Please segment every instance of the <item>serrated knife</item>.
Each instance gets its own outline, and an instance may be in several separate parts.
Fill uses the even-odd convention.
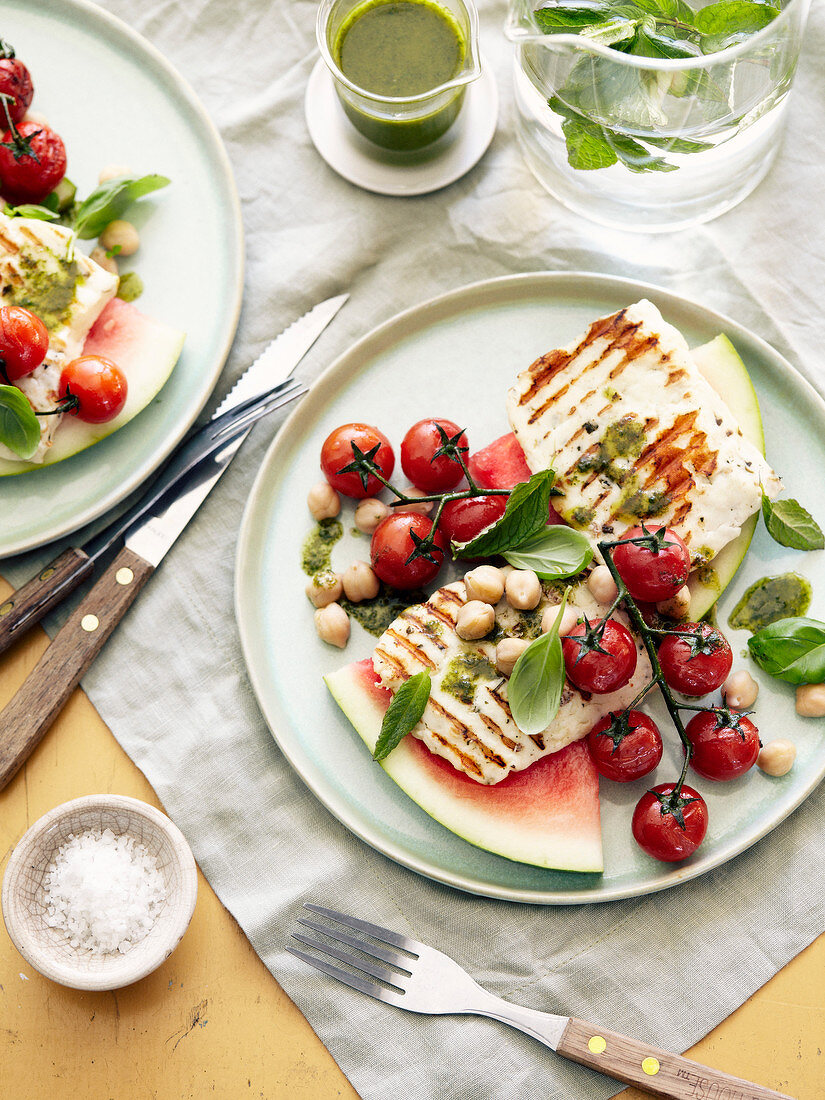
[[[257,417],[308,392],[297,384],[285,381],[348,298],[347,294],[320,303],[274,339],[238,381],[207,424],[192,435],[179,447],[144,497],[106,529],[83,546],[65,551],[0,607],[0,652],[85,579],[98,559],[122,539],[124,545],[49,646],[41,659],[0,715],[0,786],[2,790],[35,748],[122,617],[230,463]]]

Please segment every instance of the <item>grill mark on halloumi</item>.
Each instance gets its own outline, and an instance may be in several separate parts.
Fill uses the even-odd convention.
[[[506,765],[504,758],[497,752],[493,746],[489,745],[474,731],[464,723],[461,719],[440,703],[431,697],[427,705],[438,713],[462,738],[466,745],[471,745],[478,749],[486,761],[498,768],[505,769]],[[501,733],[499,729],[497,733],[499,737]]]

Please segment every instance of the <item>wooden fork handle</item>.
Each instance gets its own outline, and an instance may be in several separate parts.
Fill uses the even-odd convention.
[[[790,1100],[786,1095],[732,1076],[682,1057],[571,1017],[557,1048],[559,1054],[627,1084],[634,1085],[654,1096],[682,1100],[716,1097],[732,1100]]]
[[[0,791],[10,781],[40,741],[108,638],[152,573],[155,567],[125,547],[116,557],[51,643],[38,663],[0,715]]]
[[[0,602],[0,654],[4,651],[79,585],[92,569],[93,564],[84,551],[77,548],[69,548],[43,568],[39,573],[4,601]]]

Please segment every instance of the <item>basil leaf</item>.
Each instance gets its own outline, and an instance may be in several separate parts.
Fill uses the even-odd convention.
[[[59,214],[45,206],[32,204],[24,204],[16,207],[6,204],[3,208],[3,212],[6,216],[13,217],[24,217],[39,220],[52,221],[59,219]]]
[[[550,493],[555,475],[551,469],[534,473],[529,480],[516,486],[509,495],[504,515],[474,538],[466,543],[453,544],[454,556],[483,557],[493,556],[518,545],[545,526],[548,521]]]
[[[580,532],[562,525],[554,525],[537,532],[513,549],[504,551],[503,555],[509,564],[519,569],[533,570],[542,580],[555,580],[575,575],[587,566],[593,557],[593,550],[587,537]]]
[[[762,513],[766,528],[773,539],[781,545],[796,549],[807,551],[825,548],[825,537],[820,527],[807,510],[794,499],[779,500],[773,503],[763,492],[762,499]]]
[[[384,716],[380,733],[373,754],[375,760],[380,761],[387,757],[403,738],[419,721],[423,713],[430,695],[431,681],[429,673],[425,669],[406,680],[395,693]]]
[[[559,629],[569,593],[568,589],[552,628],[530,643],[517,660],[508,684],[508,702],[513,719],[520,730],[529,736],[537,735],[547,728],[558,712],[565,679],[565,669],[559,633]]]
[[[129,207],[138,199],[169,184],[170,180],[162,175],[152,174],[138,178],[120,177],[109,180],[100,185],[76,208],[73,226],[79,238],[90,239],[98,237],[110,222],[121,217]]]
[[[0,442],[10,449],[22,459],[29,459],[39,445],[41,437],[40,427],[36,416],[28,400],[18,387],[10,385],[0,385]]]
[[[818,683],[825,681],[825,623],[807,618],[797,617],[779,620],[765,627],[750,638],[748,644],[751,656],[770,675],[793,684]]]

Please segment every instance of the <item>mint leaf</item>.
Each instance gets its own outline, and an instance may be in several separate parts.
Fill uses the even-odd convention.
[[[722,0],[697,11],[694,15],[694,26],[704,36],[701,44],[702,50],[706,54],[718,51],[745,39],[766,26],[778,15],[777,9],[769,4],[748,0]]]
[[[521,544],[530,536],[543,528],[548,521],[550,493],[555,475],[551,469],[534,473],[529,480],[516,486],[509,495],[504,515],[469,542],[453,545],[453,555],[465,557],[487,557],[496,555]]]
[[[658,171],[667,172],[677,170],[677,166],[667,162],[664,158],[653,155],[638,142],[628,136],[615,132],[605,130],[606,139],[614,150],[618,158],[632,172]]]
[[[582,36],[606,46],[611,46],[615,48],[618,44],[631,42],[635,37],[638,25],[638,20],[633,20],[622,17],[617,17],[601,23],[581,28],[578,33]]]
[[[779,500],[773,503],[763,492],[762,499],[762,513],[766,528],[773,539],[781,545],[792,548],[807,551],[825,548],[825,537],[820,527],[806,509],[794,499]]]
[[[408,732],[413,729],[422,716],[430,695],[431,681],[428,671],[424,670],[412,676],[401,685],[395,693],[384,716],[380,733],[373,754],[375,760],[380,761],[386,758]]]
[[[553,580],[572,576],[580,572],[592,560],[593,550],[589,540],[582,533],[560,524],[547,527],[531,536],[512,550],[505,550],[503,554],[508,563],[516,568],[535,571],[542,580]]]
[[[747,641],[750,654],[760,667],[774,677],[793,684],[818,683],[825,681],[825,623],[816,620],[800,617],[777,620],[755,634]]]
[[[607,141],[604,132],[600,126],[577,118],[567,118],[562,124],[562,130],[565,137],[569,164],[574,168],[582,170],[597,170],[617,163],[618,157]]]
[[[613,5],[605,0],[553,0],[534,10],[534,19],[541,30],[550,34],[575,29],[604,21],[612,16]]]
[[[18,387],[10,385],[0,385],[0,442],[16,454],[22,459],[30,458],[39,445],[41,437],[40,426],[30,403]]]
[[[508,684],[508,702],[513,719],[520,730],[529,736],[534,736],[545,730],[555,717],[558,711],[565,679],[565,668],[559,634],[559,629],[569,594],[568,589],[552,628],[529,644],[517,660]]]
[[[153,174],[137,178],[121,177],[107,181],[99,186],[82,202],[76,208],[73,227],[80,239],[90,239],[98,237],[110,222],[121,217],[130,206],[140,198],[169,184],[170,180],[164,176]]]

